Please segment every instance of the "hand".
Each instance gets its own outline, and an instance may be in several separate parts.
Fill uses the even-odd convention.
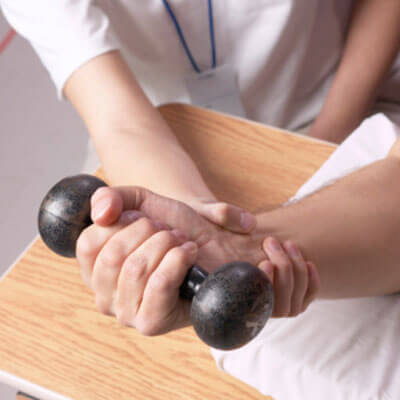
[[[211,270],[226,262],[238,259],[255,263],[266,257],[261,248],[260,234],[246,235],[236,234],[221,228],[200,215],[186,204],[154,193],[144,188],[128,186],[116,188],[104,187],[97,190],[91,198],[91,217],[97,226],[109,226],[118,220],[122,212],[126,210],[140,210],[151,219],[161,221],[171,227],[179,229],[191,240],[195,241],[203,250],[199,253],[200,260],[203,262],[202,266]],[[241,208],[233,206],[224,207],[222,203],[214,203],[215,208],[221,211],[218,218],[226,214],[228,220],[233,221],[239,214]],[[209,209],[203,213],[212,214]],[[231,226],[235,225],[231,221]]]
[[[206,220],[185,204],[155,194],[145,189],[134,187],[100,188],[92,198],[92,218],[95,223],[85,230],[78,239],[77,248],[77,256],[81,269],[83,279],[95,293],[97,307],[103,313],[115,315],[122,324],[135,327],[141,332],[148,335],[161,334],[188,324],[189,320],[188,302],[179,299],[179,289],[189,268],[195,261],[210,271],[231,260],[248,260],[245,254],[252,252],[255,242],[248,242],[243,239],[249,235],[240,235],[225,231]],[[255,263],[265,257],[258,240],[258,250],[251,260]],[[189,241],[197,249],[187,253],[181,244]],[[109,221],[110,225],[104,226],[104,221]],[[103,227],[97,222],[102,221]]]
[[[188,324],[190,311],[190,302],[179,298],[179,287],[196,258],[198,250],[197,245],[189,240],[178,230],[170,230],[164,223],[151,221],[138,211],[125,211],[118,222],[110,227],[100,227],[93,225],[86,230],[79,239],[77,253],[83,278],[96,294],[96,303],[98,310],[106,314],[115,315],[122,325],[134,327],[143,334],[148,335],[162,334],[174,329],[180,328]]]
[[[202,199],[197,198],[191,199],[184,202],[203,217],[214,224],[232,232],[239,233],[249,233],[255,229],[256,225],[256,219],[254,215],[239,207],[225,202],[221,202],[211,199]],[[106,213],[104,206],[101,202],[106,197],[102,191],[97,191],[92,198],[92,204],[99,207],[98,212],[92,213],[92,218],[97,224],[105,226],[114,222],[121,212],[121,201],[115,196],[111,198],[111,202],[105,205],[107,209]]]
[[[214,224],[232,232],[241,233],[251,233],[256,227],[256,219],[254,215],[241,208],[225,202],[219,202],[215,200],[209,200],[196,199],[187,202],[185,202],[199,214]]]
[[[305,260],[302,254],[293,242],[285,241],[282,246],[274,237],[268,237],[264,242],[264,249],[269,259],[261,262],[259,266],[267,275],[273,284],[275,296],[274,303],[273,317],[293,317],[305,311],[310,303],[314,300],[320,287],[319,275],[315,265],[310,262]]]

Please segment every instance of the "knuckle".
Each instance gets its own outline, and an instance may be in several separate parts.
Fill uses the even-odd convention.
[[[80,258],[84,258],[93,256],[96,252],[97,247],[94,240],[93,239],[88,233],[83,232],[78,238],[76,245],[76,249],[77,257]]]
[[[181,265],[186,263],[187,259],[187,255],[185,251],[182,247],[177,247],[172,249],[171,249],[169,253],[169,257],[173,259],[173,264],[177,265]]]
[[[168,292],[174,289],[175,289],[174,285],[170,278],[165,274],[160,272],[155,272],[149,282],[150,289],[153,291],[153,290],[157,292]]]
[[[111,307],[108,301],[105,299],[99,296],[96,296],[95,304],[98,311],[103,314],[110,315],[111,313]]]
[[[166,244],[172,245],[176,243],[177,242],[176,238],[171,232],[171,231],[170,231],[165,230],[161,231],[156,234],[157,240],[158,240]]]
[[[123,259],[123,252],[122,247],[120,244],[114,243],[110,243],[104,251],[100,253],[98,261],[104,266],[107,267],[119,266],[122,263]]]
[[[160,329],[158,327],[156,323],[146,318],[141,318],[136,320],[135,326],[136,330],[141,334],[145,336],[155,336],[159,334],[160,333]]]
[[[146,275],[146,270],[147,262],[146,258],[142,255],[135,255],[128,258],[123,265],[125,277],[130,280],[137,281],[144,279]]]
[[[157,230],[154,224],[150,219],[146,217],[143,217],[139,219],[139,225],[141,230],[146,234],[150,236],[150,235],[154,234]]]
[[[131,315],[123,308],[117,306],[116,309],[116,318],[120,325],[124,326],[131,327],[133,326],[132,321]]]

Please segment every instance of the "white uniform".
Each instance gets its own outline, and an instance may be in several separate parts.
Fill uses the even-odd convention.
[[[351,1],[341,2],[333,0],[214,0],[214,22],[218,65],[231,64],[238,70],[241,96],[247,116],[251,119],[289,129],[298,129],[316,118],[340,58],[351,8]],[[30,41],[51,75],[61,96],[63,85],[73,71],[92,58],[109,50],[122,47],[125,56],[144,89],[155,105],[175,101],[188,102],[189,98],[184,83],[184,76],[193,70],[183,49],[171,20],[160,0],[56,0],[0,0],[5,15],[13,27]],[[170,0],[192,53],[202,69],[210,67],[211,55],[208,18],[206,1]],[[391,80],[397,80],[397,86],[389,85],[386,89],[384,100],[389,103],[400,103],[400,73],[392,72]],[[394,112],[399,107],[395,104]]]

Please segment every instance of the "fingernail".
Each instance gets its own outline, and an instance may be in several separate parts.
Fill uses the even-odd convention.
[[[107,187],[101,187],[97,189],[91,197],[91,205],[93,205],[99,196],[101,197],[101,195],[104,191],[110,189]]]
[[[268,241],[268,247],[273,251],[281,251],[281,246],[279,242],[274,238],[271,237]]]
[[[119,219],[119,222],[123,224],[127,224],[132,222],[136,220],[142,216],[143,215],[141,212],[134,210],[129,210],[122,213]]]
[[[105,198],[96,202],[94,207],[92,211],[93,219],[98,219],[102,217],[110,207],[111,205],[111,200],[107,198]]]
[[[195,242],[189,241],[190,242],[185,242],[182,246],[184,249],[190,253],[195,253],[197,250],[197,246]]]
[[[243,229],[248,230],[252,229],[255,223],[255,219],[254,216],[248,213],[244,212],[245,213],[241,213],[240,218],[240,224]]]

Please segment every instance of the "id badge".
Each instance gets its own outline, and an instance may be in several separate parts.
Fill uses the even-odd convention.
[[[216,68],[210,69],[201,73],[193,73],[185,77],[186,86],[191,99],[192,104],[198,106],[245,118],[246,117],[243,105],[240,96],[237,73],[234,67],[230,65],[223,65]]]

